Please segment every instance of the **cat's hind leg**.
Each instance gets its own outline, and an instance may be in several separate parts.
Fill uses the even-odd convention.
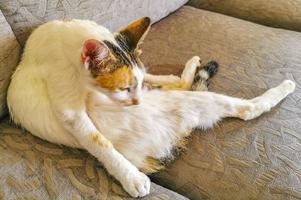
[[[295,85],[294,81],[286,80],[281,83],[281,84],[274,88],[270,89],[260,96],[257,97],[247,101],[246,104],[238,105],[240,104],[237,105],[235,111],[231,113],[229,113],[229,117],[236,117],[245,120],[250,120],[255,118],[268,111],[275,106],[288,95],[294,91],[295,89]]]
[[[197,73],[197,72],[201,65],[201,60],[199,56],[194,56],[186,62],[185,66],[181,75],[181,80],[186,87],[187,90],[191,90],[191,87],[193,83],[195,76]]]
[[[266,91],[265,93],[255,98],[247,100],[243,99],[216,94],[214,94],[216,104],[218,105],[219,109],[223,111],[222,118],[227,117],[232,117],[239,118],[245,120],[250,120],[260,116],[262,114],[269,111],[288,95],[294,91],[295,87],[295,83],[289,80],[285,80],[279,85]]]
[[[197,68],[201,65],[201,61],[199,56],[194,56],[186,62],[184,69],[181,75],[181,77],[173,75],[154,75],[146,73],[144,79],[145,83],[149,84],[151,89],[152,88],[159,88],[163,90],[191,90],[191,88],[196,72]]]
[[[184,69],[180,77],[173,75],[154,75],[146,73],[144,79],[145,83],[149,84],[151,88],[159,88],[163,90],[182,90],[203,91],[207,91],[208,81],[212,76],[216,74],[218,68],[218,64],[216,62],[212,61],[204,65],[201,65],[201,60],[199,56],[194,56],[186,62]]]
[[[255,118],[268,111],[275,106],[289,94],[293,92],[295,88],[295,83],[289,80],[286,80],[278,86],[270,89],[263,94],[255,98],[251,99],[244,99],[233,97],[228,96],[211,92],[195,92],[187,93],[179,100],[183,100],[176,106],[180,109],[181,117],[181,121],[184,127],[193,128],[200,128],[204,129],[211,128],[215,123],[224,118],[228,117],[232,117],[239,118],[245,120],[250,120]]]

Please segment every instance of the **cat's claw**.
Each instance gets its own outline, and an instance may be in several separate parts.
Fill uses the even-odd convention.
[[[134,172],[132,172],[128,173],[128,174],[122,182],[122,184],[124,188],[131,196],[136,198],[139,197],[143,197],[149,194],[150,192],[150,185],[151,183],[149,177],[144,174],[138,171]]]

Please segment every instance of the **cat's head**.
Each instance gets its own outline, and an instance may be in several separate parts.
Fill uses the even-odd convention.
[[[82,56],[82,60],[85,66],[90,72],[91,76],[93,77],[94,85],[100,89],[113,99],[128,105],[131,104],[139,104],[143,81],[143,65],[139,59],[140,52],[139,45],[146,34],[150,26],[150,19],[146,17],[134,22],[125,28],[119,31],[114,34],[114,41],[100,41],[93,39],[86,40],[83,46]]]

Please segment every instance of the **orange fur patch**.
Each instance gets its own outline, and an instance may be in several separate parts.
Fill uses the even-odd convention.
[[[186,83],[182,81],[180,81],[180,82],[168,84],[165,84],[161,85],[161,89],[164,90],[190,90],[190,86]]]
[[[185,151],[187,148],[188,139],[189,138],[185,137],[183,138],[178,141],[177,142],[176,147],[181,151]]]
[[[97,83],[99,84],[104,88],[105,88],[109,89],[113,91],[118,89],[119,88],[123,88],[130,87],[133,83],[134,85],[134,76],[131,68],[127,66],[122,66],[124,67],[119,68],[112,72],[105,73],[98,76],[96,78]]]
[[[92,140],[95,144],[96,143],[101,146],[107,148],[111,148],[113,147],[110,141],[107,140],[104,136],[99,133],[93,133],[92,136]]]
[[[158,160],[154,158],[150,157],[147,157],[144,161],[144,166],[141,168],[140,169],[143,173],[148,174],[154,173],[165,168],[163,164]]]
[[[150,174],[154,173],[161,170],[165,169],[165,166],[172,162],[174,160],[168,160],[161,161],[152,157],[147,157],[144,161],[143,165],[140,169],[143,173]],[[186,151],[187,147],[186,148],[189,138],[188,136],[177,141],[176,145],[174,147],[176,151],[176,155],[179,156],[182,152]],[[190,135],[190,131],[189,134],[187,135]]]

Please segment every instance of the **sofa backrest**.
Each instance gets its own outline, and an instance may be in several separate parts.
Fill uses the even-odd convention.
[[[301,0],[243,0],[190,0],[188,4],[195,7],[221,13],[235,17],[251,21],[257,23],[273,27],[287,29],[301,32]]]
[[[6,93],[9,83],[10,77],[19,59],[20,51],[20,46],[17,41],[15,36],[11,28],[5,19],[5,18],[0,10],[0,66],[0,118],[4,116],[7,111],[6,106]]]
[[[156,22],[169,14],[169,13],[174,11],[187,2],[187,0],[172,0],[174,1],[166,0],[42,0],[38,1],[34,0],[0,0],[0,8],[13,30],[21,46],[23,46],[31,31],[39,25],[48,21],[56,19],[63,19],[65,20],[75,18],[92,20],[100,24],[105,26],[112,31],[122,27],[135,20],[142,17],[147,16],[151,18],[152,22]]]
[[[20,0],[1,0],[0,3],[0,32],[0,93],[0,118],[7,113],[6,108],[6,93],[10,78],[13,71],[19,60],[20,52],[32,30],[41,24],[56,19],[66,20],[74,18],[81,19],[87,19],[95,21],[99,24],[103,25],[112,31],[124,26],[137,19],[146,16],[150,17],[153,23],[161,19],[185,4],[187,0],[106,0]]]

